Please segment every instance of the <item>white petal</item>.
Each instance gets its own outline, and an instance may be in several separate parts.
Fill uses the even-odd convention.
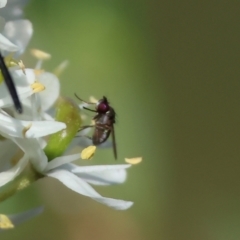
[[[0,8],[6,7],[5,6],[7,2],[7,0],[0,0]]]
[[[60,84],[58,79],[55,75],[51,73],[45,72],[38,76],[38,81],[44,85],[45,86],[45,90],[41,92],[39,92],[40,100],[41,98],[42,108],[44,111],[48,109],[55,103],[59,96],[60,92]]]
[[[44,152],[41,148],[41,146],[38,140],[36,139],[26,139],[16,138],[12,138],[12,142],[13,140],[22,150],[24,152],[28,154],[29,158],[33,165],[35,169],[39,172],[44,172],[42,171],[46,168],[48,161],[48,160]]]
[[[19,49],[18,46],[17,46],[12,43],[5,37],[1,34],[0,35],[0,49],[3,50],[4,50],[12,52],[17,51]]]
[[[13,105],[13,102],[11,96],[8,94],[7,96],[3,97],[1,97],[0,102],[0,106],[1,108],[5,108],[9,107]],[[30,96],[31,96],[32,92],[31,88],[28,88],[29,91],[25,93],[18,94],[20,100],[24,99]],[[5,87],[5,84],[0,85],[4,87]],[[5,93],[9,93],[8,92],[6,89]],[[2,96],[1,94],[0,96]]]
[[[15,119],[6,114],[4,111],[0,111],[0,131],[1,133],[11,137],[30,138],[36,138],[48,135],[59,131],[66,128],[66,124],[64,123],[52,121],[24,121]]]
[[[24,106],[24,104],[23,100],[27,98],[33,94],[33,91],[30,85],[35,81],[35,75],[33,69],[26,69],[25,72],[26,74],[23,73],[22,70],[14,70],[10,69],[11,74],[13,78],[14,83],[16,87],[17,92],[20,99],[23,104]],[[0,107],[8,107],[13,105],[13,102],[11,97],[5,84],[1,84],[0,87],[0,97],[1,95],[0,103]]]
[[[21,120],[32,121],[39,121],[43,120],[43,116],[42,118],[43,113],[41,107],[41,105],[39,97],[37,94],[32,94],[31,96],[22,100],[21,101],[23,109],[23,113],[20,114],[16,111],[12,111],[14,118]],[[54,121],[54,119],[51,119],[51,121]]]
[[[27,164],[28,162],[29,157],[26,153],[19,161],[16,165],[7,171],[3,172],[0,173],[0,186],[2,186],[6,184],[12,180],[21,173]]]
[[[32,24],[29,20],[17,20],[15,21],[11,21],[7,22],[4,28],[3,35],[5,36],[13,43],[17,46],[19,47],[19,52],[18,50],[17,55],[21,55],[23,53],[31,38],[33,33],[33,29]]]
[[[49,162],[45,170],[46,171],[48,171],[58,167],[62,165],[79,159],[80,158],[80,154],[72,154],[74,155],[70,155],[59,157],[58,157]]]
[[[28,138],[36,138],[52,134],[66,128],[66,124],[61,122],[53,121],[35,121],[31,123],[30,121],[22,121],[23,126],[27,127],[31,124],[32,124],[30,128],[26,133],[25,137]]]
[[[131,165],[129,164],[121,164],[119,165],[101,165],[89,166],[85,166],[77,167],[76,165],[72,171],[72,172],[77,173],[89,173],[96,172],[107,171],[118,170],[125,169],[131,167]]]
[[[86,173],[76,174],[80,177],[91,184],[98,185],[107,185],[120,184],[126,181],[127,175],[127,173],[125,169],[114,170],[98,172],[90,173]]]
[[[90,185],[73,174],[67,171],[61,170],[56,170],[47,174],[49,176],[57,179],[70,189],[78,193],[91,198],[101,203],[118,210],[125,210],[132,206],[133,202],[108,198],[103,197],[94,190]]]

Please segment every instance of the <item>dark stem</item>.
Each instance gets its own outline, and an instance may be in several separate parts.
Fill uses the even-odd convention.
[[[13,80],[4,61],[3,57],[0,52],[0,68],[6,84],[13,101],[15,107],[18,112],[18,113],[22,113],[22,106],[17,93],[16,90]]]

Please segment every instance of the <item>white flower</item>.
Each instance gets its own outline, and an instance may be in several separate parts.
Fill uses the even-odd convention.
[[[17,54],[17,56],[22,55],[25,50],[31,38],[33,33],[33,30],[32,23],[28,20],[23,19],[25,20],[20,19],[22,20],[9,21],[6,23],[2,32],[3,37],[4,36],[15,45],[18,47],[18,51],[15,53],[15,57]],[[8,51],[10,51],[7,49],[3,49]]]
[[[65,186],[78,193],[91,198],[101,203],[118,210],[125,210],[132,206],[133,202],[115,199],[103,197],[92,188],[90,184],[99,185],[107,185],[118,184],[123,183],[126,179],[126,171],[125,169],[131,166],[127,164],[121,165],[110,165],[88,166],[78,166],[74,164],[63,164],[59,166],[60,162],[68,159],[62,157],[61,158],[55,159],[52,162],[48,163],[47,170],[51,170],[46,173],[46,175],[57,179],[62,182]]]
[[[15,166],[6,171],[0,173],[0,186],[3,186],[20,174],[27,164],[30,161],[36,170],[44,175],[55,178],[62,182],[65,186],[78,193],[91,198],[101,203],[118,210],[125,210],[132,206],[133,203],[129,201],[120,200],[104,197],[99,194],[92,188],[90,184],[99,185],[110,185],[123,183],[126,179],[126,168],[128,168],[132,165],[127,164],[121,165],[110,165],[88,166],[79,166],[69,163],[80,158],[80,154],[76,154],[58,157],[49,162],[48,163],[47,158],[38,141],[35,139],[30,140],[17,138],[12,139],[25,153],[24,155]]]
[[[11,42],[5,37],[0,33],[0,49],[3,50],[11,52],[17,51],[19,49],[18,46],[15,45]]]
[[[31,38],[33,33],[33,29],[32,24],[29,20],[21,19],[22,15],[22,8],[24,4],[22,0],[22,2],[18,1],[18,3],[12,3],[10,2],[5,9],[1,11],[1,13],[7,20],[6,24],[5,25],[5,21],[1,16],[0,19],[0,32],[2,32],[2,34],[0,34],[0,48],[3,52],[3,55],[5,55],[12,52],[15,52],[14,56],[18,56],[22,54],[25,50]],[[7,2],[6,0],[1,0],[0,3],[0,8],[5,7],[5,6]],[[17,20],[15,19],[18,18]]]
[[[48,73],[43,73],[38,76],[33,69],[25,69],[25,75],[21,69],[12,71],[18,93],[24,107],[24,115],[18,115],[14,110],[14,116],[24,120],[17,119],[12,117],[4,111],[0,109],[0,134],[9,139],[5,146],[6,152],[9,148],[16,149],[16,144],[25,154],[20,158],[16,164],[12,166],[10,163],[11,156],[4,152],[4,148],[0,146],[6,160],[0,165],[0,187],[5,185],[16,178],[24,169],[30,163],[37,173],[47,176],[52,177],[57,179],[70,189],[78,193],[91,198],[110,207],[120,210],[124,210],[132,206],[132,202],[103,197],[94,190],[90,184],[101,185],[110,185],[123,183],[126,179],[126,168],[132,166],[127,164],[123,165],[104,166],[96,166],[82,167],[69,163],[80,158],[80,154],[76,154],[58,157],[49,162],[47,156],[43,150],[46,145],[45,141],[42,137],[59,131],[67,126],[63,123],[57,122],[52,120],[48,121],[42,121],[41,111],[32,111],[40,108],[46,111],[55,102],[59,95],[60,88],[58,79],[52,74]],[[10,109],[11,104],[11,100],[5,92],[4,85],[0,87],[0,106]],[[36,82],[44,87],[44,91],[35,93],[36,76],[38,78]]]
[[[60,87],[59,80],[55,75],[46,72],[38,74],[36,70],[41,69],[42,61],[51,56],[46,53],[44,59],[40,57],[35,69],[21,69],[14,67],[9,69],[13,78],[16,89],[23,108],[23,114],[20,115],[13,110],[13,103],[4,84],[0,84],[0,133],[6,140],[0,142],[0,187],[4,186],[15,179],[21,174],[28,164],[31,164],[34,171],[43,175],[57,179],[67,187],[76,192],[108,206],[120,210],[125,210],[132,206],[133,202],[109,198],[104,197],[97,193],[90,184],[97,185],[105,185],[120,184],[126,181],[126,171],[131,165],[127,164],[121,165],[78,166],[70,162],[80,159],[80,154],[76,154],[57,157],[49,161],[43,149],[46,147],[46,140],[42,138],[66,128],[66,124],[55,121],[46,111],[50,109],[59,97]],[[32,35],[32,27],[31,23],[21,19],[20,21],[8,22],[2,30],[3,34],[0,34],[0,50],[10,52],[17,51],[21,54],[25,49],[28,42]],[[16,149],[23,151],[23,156],[16,162],[11,161]],[[5,7],[6,1],[0,0],[0,7]],[[0,18],[0,26],[5,24]],[[42,119],[50,119],[46,122]]]
[[[44,72],[40,74],[36,74],[34,69],[25,69],[24,72],[20,69],[16,70],[11,68],[11,72],[17,92],[22,104],[24,110],[22,116],[14,112],[15,117],[19,117],[22,119],[27,119],[31,118],[35,115],[34,121],[36,119],[36,115],[39,115],[35,112],[39,112],[40,115],[43,115],[42,110],[46,111],[55,103],[59,95],[60,91],[60,84],[58,79],[53,73]],[[7,88],[5,84],[0,84],[0,108],[8,108],[13,106],[12,98],[8,93]],[[34,94],[37,93],[37,95]]]

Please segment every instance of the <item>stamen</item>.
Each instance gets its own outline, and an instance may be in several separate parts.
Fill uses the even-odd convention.
[[[0,229],[7,229],[14,228],[14,226],[10,219],[9,220],[8,216],[1,214],[0,215]]]
[[[21,59],[18,63],[19,66],[22,70],[25,75],[26,75],[25,68],[25,67],[22,60]]]
[[[66,60],[61,63],[54,69],[53,74],[57,76],[58,77],[62,74],[69,64],[69,62],[70,61]]]
[[[31,54],[38,59],[42,60],[46,60],[51,58],[51,55],[50,54],[40,50],[36,49],[31,49]]]
[[[4,57],[4,59],[5,63],[8,68],[18,66],[18,64],[17,60],[13,59],[13,58],[12,54],[8,54],[10,55]]]
[[[34,69],[34,72],[36,76],[37,76],[45,72],[43,69]]]
[[[45,90],[45,86],[42,84],[38,82],[33,82],[35,83],[31,84],[31,86],[33,90],[34,93],[37,93],[42,91]]]
[[[96,146],[90,146],[82,150],[81,154],[81,158],[84,160],[90,160],[94,155],[96,150]]]
[[[26,136],[27,131],[31,128],[32,124],[31,122],[29,125],[23,128],[22,132],[24,139]]]
[[[125,158],[125,162],[126,162],[133,165],[138,164],[141,162],[142,162],[142,157],[137,157],[135,158]]]

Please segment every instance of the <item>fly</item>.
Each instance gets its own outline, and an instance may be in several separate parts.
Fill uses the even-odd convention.
[[[115,118],[116,114],[114,110],[109,104],[108,100],[105,96],[96,103],[87,102],[83,100],[80,98],[75,94],[75,95],[79,100],[88,104],[95,104],[96,106],[95,110],[84,107],[83,108],[90,111],[97,113],[93,118],[94,122],[95,120],[95,125],[93,125],[83,126],[80,130],[80,131],[87,128],[91,127],[95,127],[94,130],[93,134],[92,139],[93,144],[97,146],[105,142],[109,137],[111,134],[112,138],[113,150],[115,159],[117,159],[117,153],[115,137],[115,133],[114,128]]]

